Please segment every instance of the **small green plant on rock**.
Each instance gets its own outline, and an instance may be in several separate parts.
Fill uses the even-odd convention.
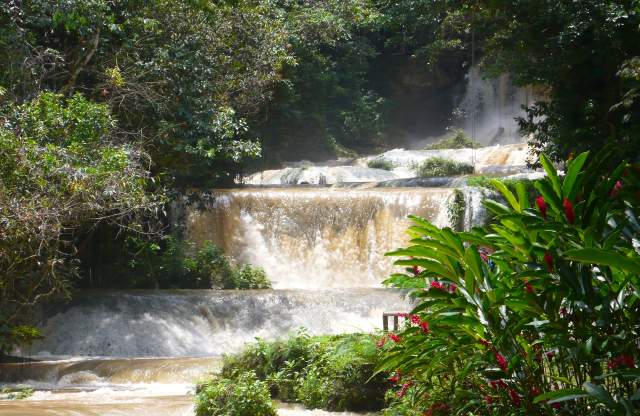
[[[248,264],[246,264],[234,270],[231,278],[231,282],[234,288],[239,289],[263,289],[270,288],[271,284],[265,272],[262,268]]]
[[[434,157],[425,160],[417,166],[416,170],[418,177],[434,177],[455,176],[468,174],[472,174],[474,171],[474,167],[468,164],[448,159],[438,157]]]
[[[372,159],[367,162],[367,166],[370,168],[375,169],[379,169],[384,170],[391,171],[394,167],[393,163],[383,158],[379,157],[378,158]]]
[[[29,387],[24,387],[14,388],[4,387],[0,389],[0,400],[22,400],[30,397],[34,394],[34,390]]]

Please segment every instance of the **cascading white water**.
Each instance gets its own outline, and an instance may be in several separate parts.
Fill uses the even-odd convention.
[[[45,321],[43,330],[45,339],[33,345],[30,354],[37,356],[70,356],[155,357],[214,356],[239,350],[243,344],[253,341],[257,337],[272,339],[284,336],[300,327],[305,327],[311,334],[326,334],[375,330],[381,326],[382,312],[386,310],[405,310],[410,306],[398,291],[380,289],[342,289],[309,291],[293,290],[223,291],[208,290],[186,291],[168,291],[89,292],[81,294],[67,307]]]
[[[393,149],[378,155],[370,156],[352,160],[328,162],[316,165],[309,163],[303,166],[297,166],[259,172],[244,178],[243,183],[250,185],[294,185],[299,184],[328,185],[346,183],[379,183],[400,179],[413,178],[417,176],[416,168],[424,160],[437,157],[475,165],[476,173],[493,173],[506,174],[527,171],[527,160],[529,156],[529,149],[526,144],[509,144],[483,147],[475,149],[413,150],[403,149]],[[373,160],[383,160],[390,163],[393,167],[389,171],[366,167]],[[335,167],[334,163],[342,163]]]
[[[212,191],[213,203],[205,209],[192,209],[188,211],[186,236],[190,240],[200,244],[209,239],[241,262],[248,262],[263,267],[276,288],[308,288],[380,287],[382,281],[391,273],[393,259],[385,258],[384,254],[406,244],[407,214],[420,215],[441,226],[448,225],[446,204],[453,190],[447,188],[361,189],[340,188],[336,189],[245,189]]]

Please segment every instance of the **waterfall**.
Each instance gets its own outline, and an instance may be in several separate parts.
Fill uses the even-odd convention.
[[[425,160],[431,158],[442,158],[470,164],[475,162],[476,173],[505,174],[528,172],[527,165],[530,150],[526,144],[520,143],[511,144],[486,146],[474,150],[470,148],[458,149],[422,150],[392,149],[381,154],[349,160],[330,161],[319,164],[306,163],[302,166],[293,166],[259,172],[244,178],[242,183],[248,185],[274,186],[307,185],[331,185],[347,183],[374,183],[394,182],[400,179],[416,178],[416,167]],[[388,171],[368,167],[369,161],[381,159],[392,164],[392,169]]]
[[[175,291],[138,291],[88,292],[81,293],[69,304],[56,311],[45,322],[43,329],[44,339],[34,344],[29,353],[39,357],[57,356],[122,357],[162,357],[215,356],[240,350],[245,343],[254,341],[256,337],[271,339],[283,337],[303,326],[312,334],[330,334],[373,330],[382,326],[382,312],[390,310],[406,310],[411,307],[399,291],[382,289],[305,290],[223,291],[209,290]]]
[[[186,238],[199,244],[209,239],[239,261],[251,263],[263,267],[276,288],[304,288],[379,287],[392,270],[392,260],[383,254],[408,243],[405,231],[409,223],[406,217],[410,214],[422,216],[441,226],[447,225],[446,203],[453,190],[446,188],[384,188],[362,189],[338,188],[332,189],[286,188],[282,189],[254,189],[216,190],[212,192],[213,203],[203,209],[190,209],[187,215]]]

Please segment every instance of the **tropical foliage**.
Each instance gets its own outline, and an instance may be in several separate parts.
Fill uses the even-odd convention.
[[[78,244],[83,231],[100,223],[105,223],[128,228],[142,234],[153,232],[147,217],[154,213],[162,198],[147,192],[150,179],[145,152],[135,146],[121,143],[115,131],[113,118],[105,105],[92,103],[79,94],[68,98],[52,93],[42,93],[32,101],[19,105],[7,105],[0,114],[4,122],[0,129],[0,325],[24,323],[25,313],[39,302],[68,295],[72,278],[78,274]],[[7,343],[21,340],[16,331],[20,327],[10,330],[8,338],[0,331],[1,352],[8,350]]]
[[[275,407],[270,398],[267,384],[263,381],[258,380],[253,372],[244,372],[235,380],[215,377],[204,383],[198,385],[197,389],[195,415],[200,416],[277,416]]]
[[[639,292],[640,258],[638,251],[638,197],[640,174],[638,168],[625,163],[611,169],[609,152],[594,156],[584,152],[568,163],[566,173],[562,179],[545,155],[540,158],[548,176],[534,185],[539,194],[532,206],[523,185],[518,183],[514,194],[498,181],[493,184],[502,193],[505,203],[487,200],[484,205],[496,215],[492,225],[467,232],[440,229],[421,218],[413,218],[414,225],[409,230],[412,245],[389,254],[404,257],[396,264],[409,267],[409,273],[393,275],[386,283],[401,287],[412,287],[418,306],[407,316],[405,328],[385,345],[386,356],[378,370],[391,372],[400,384],[398,395],[408,397],[396,403],[397,414],[468,414],[505,415],[556,414],[633,415],[640,409],[640,374],[637,370],[640,302]]]
[[[375,336],[368,334],[351,334],[336,336],[322,336],[312,337],[302,331],[284,340],[268,342],[260,340],[239,353],[225,357],[224,364],[220,379],[233,381],[240,380],[248,374],[255,374],[258,379],[266,382],[273,398],[285,402],[299,402],[310,408],[316,408],[339,411],[348,410],[355,411],[378,410],[384,406],[384,392],[390,385],[381,374],[374,377],[374,369],[379,357]]]

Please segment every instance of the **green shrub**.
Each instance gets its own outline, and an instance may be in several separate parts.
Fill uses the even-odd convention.
[[[454,129],[452,133],[448,135],[444,138],[435,143],[433,143],[426,147],[425,150],[457,149],[468,148],[474,148],[483,147],[479,143],[475,143],[475,147],[472,139],[465,134],[464,130],[460,129]]]
[[[394,168],[393,163],[383,158],[376,158],[368,161],[367,164],[368,167],[374,169],[378,169],[390,171]]]
[[[136,253],[134,260],[130,263],[134,274],[147,276],[142,282],[142,286],[149,286],[151,281],[162,287],[191,288],[244,289],[262,289],[269,288],[271,284],[263,269],[248,264],[237,266],[226,256],[222,249],[216,246],[210,241],[205,241],[201,247],[196,248],[195,244],[178,239],[172,236],[164,236],[160,244],[138,239],[131,239],[127,242]]]
[[[196,395],[196,405],[195,412],[196,416],[277,416],[276,410],[270,396],[267,383],[258,379],[254,372],[244,372],[233,378],[214,377],[207,381],[197,386]]]
[[[389,385],[382,375],[372,376],[378,359],[374,336],[362,334],[312,337],[302,332],[285,340],[270,342],[260,341],[238,354],[225,357],[222,376],[231,379],[249,370],[254,370],[259,378],[268,382],[272,397],[285,402],[299,402],[310,408],[320,408],[328,410],[346,410],[357,411],[382,409],[384,402],[384,392]]]
[[[210,282],[211,287],[228,289],[229,288],[234,288],[234,270],[229,259],[224,253],[222,249],[216,246],[211,241],[205,241],[203,245],[199,248],[191,255],[187,254],[184,259],[185,268],[194,275],[194,279],[201,280]]]
[[[433,177],[454,176],[468,174],[472,174],[474,171],[474,167],[468,164],[438,157],[435,157],[424,160],[416,169],[418,177]]]
[[[264,270],[260,267],[245,264],[233,271],[230,282],[234,288],[241,289],[263,289],[270,288],[271,284]]]
[[[433,380],[438,379],[450,393],[445,402],[449,414],[504,415],[548,415],[561,414],[624,415],[637,414],[640,408],[637,392],[640,387],[637,342],[640,331],[640,255],[636,248],[640,231],[638,205],[640,190],[640,170],[625,163],[613,169],[608,167],[609,154],[593,157],[583,170],[589,155],[585,153],[570,161],[563,181],[545,155],[540,157],[547,176],[533,185],[539,194],[532,206],[523,183],[515,184],[515,194],[499,181],[493,181],[492,186],[499,190],[506,204],[487,199],[484,205],[496,216],[492,225],[465,233],[441,229],[416,216],[410,231],[412,246],[388,254],[406,257],[395,264],[410,267],[411,274],[395,274],[386,283],[399,287],[412,287],[419,303],[412,312],[411,323],[399,335],[401,342],[386,344],[379,371],[402,372],[403,381],[429,387],[426,392],[431,396]]]

